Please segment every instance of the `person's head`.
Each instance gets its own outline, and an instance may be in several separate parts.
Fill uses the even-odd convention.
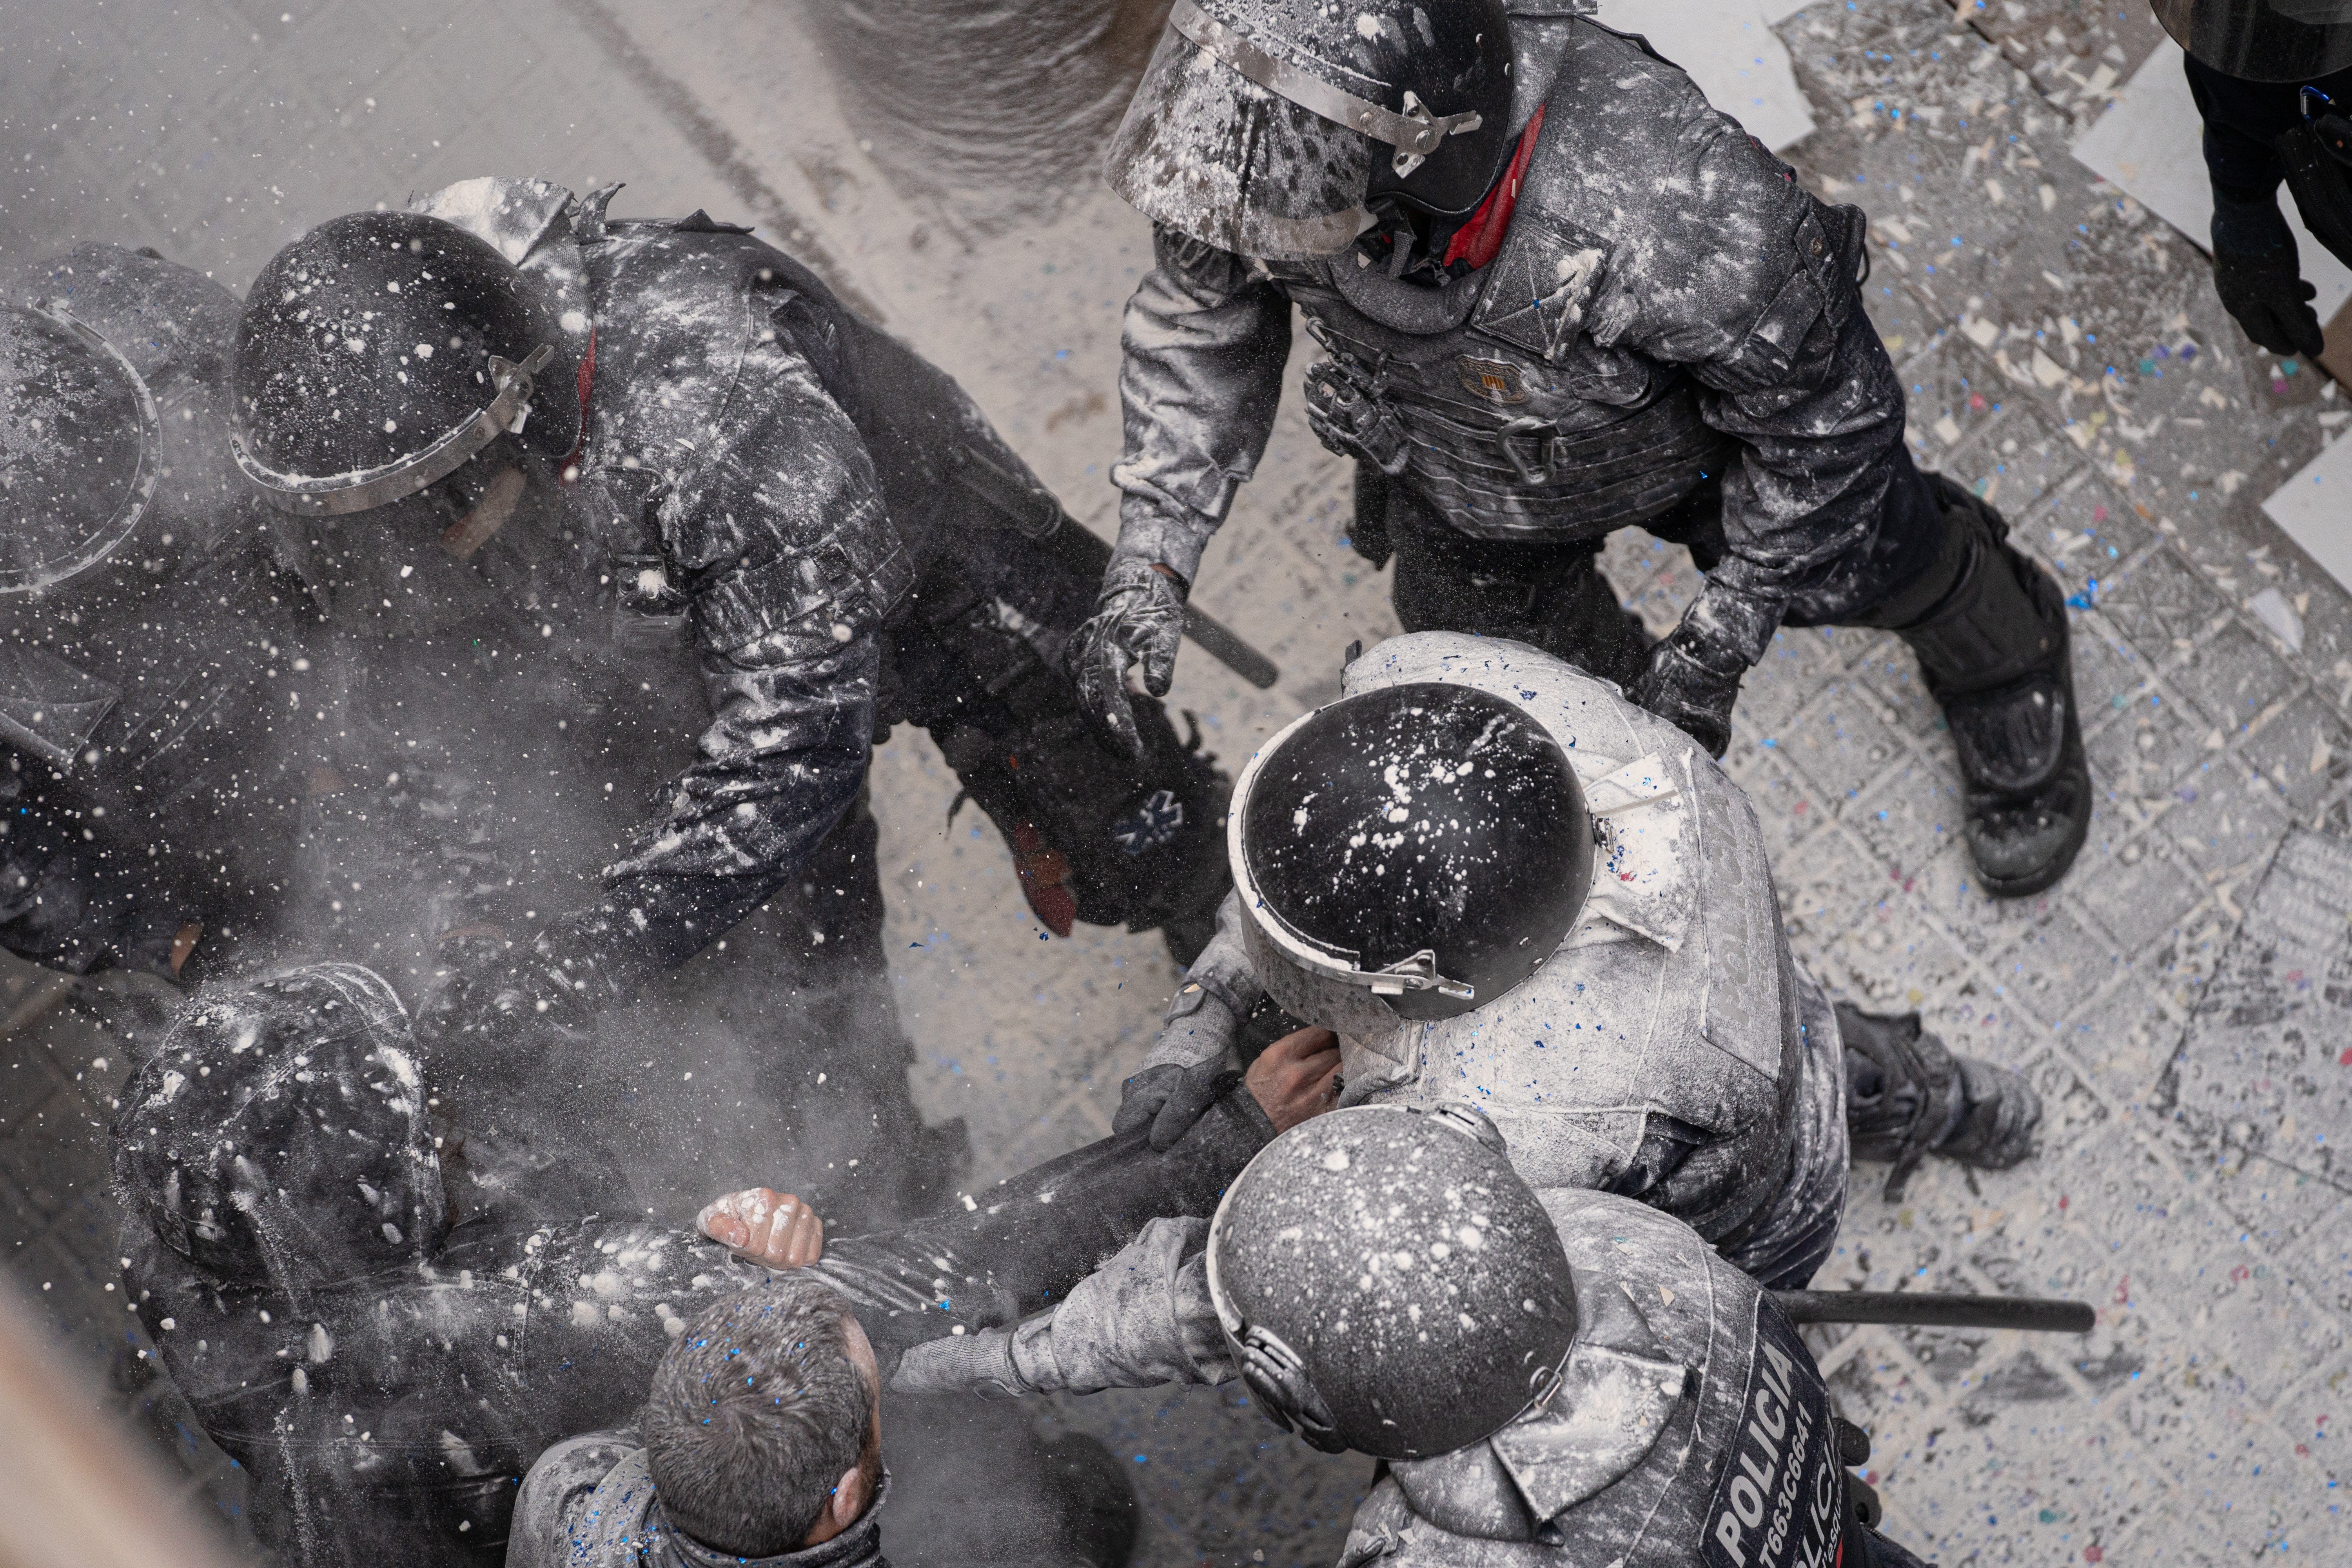
[[[467,564],[488,565],[483,551],[525,504],[547,506],[554,468],[575,448],[581,427],[577,349],[546,286],[493,245],[442,218],[412,212],[368,212],[330,220],[279,251],[255,280],[235,342],[235,459],[246,480],[269,506],[310,521],[320,566],[342,608],[407,626],[439,604],[466,598]]]
[[[269,979],[202,991],[125,1086],[113,1131],[116,1183],[127,1205],[143,1214],[163,1243],[224,1281],[271,1285],[292,1291],[415,1263],[436,1251],[448,1227],[448,1212],[410,1018],[382,977],[355,964],[309,965]]]
[[[1510,144],[1512,42],[1503,0],[1356,0],[1340,6],[1307,0],[1176,0],[1166,31],[1107,154],[1106,174],[1113,189],[1150,218],[1225,251],[1270,259],[1336,255],[1353,243],[1374,205],[1390,201],[1446,218],[1470,213],[1499,174]]]
[[[1212,1223],[1206,1258],[1207,1285],[1232,1357],[1264,1414],[1328,1452],[1349,1448],[1391,1461],[1427,1459],[1482,1441],[1545,1404],[1557,1388],[1579,1323],[1575,1290],[1559,1233],[1535,1194],[1511,1166],[1501,1134],[1476,1108],[1450,1104],[1430,1111],[1394,1107],[1344,1108],[1316,1118],[1273,1140],[1230,1186]]]
[[[870,1343],[845,1300],[814,1279],[782,1277],[711,1306],[688,1322],[657,1366],[640,1426],[656,1495],[671,1526],[709,1548],[748,1558],[773,1556],[828,1540],[855,1522],[873,1501],[881,1481],[878,1368]]]
[[[1238,780],[1228,818],[1230,857],[1253,959],[1274,996],[1300,1016],[1343,1031],[1450,1016],[1488,1004],[1528,978],[1557,950],[1576,921],[1590,890],[1595,844],[1580,786],[1561,746],[1533,714],[1487,691],[1445,682],[1414,682],[1360,691],[1302,718],[1267,742]]]

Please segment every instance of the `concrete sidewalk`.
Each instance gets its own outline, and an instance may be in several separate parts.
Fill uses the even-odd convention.
[[[2347,1193],[2322,1173],[2174,1120],[2158,1086],[2253,886],[2292,824],[2352,832],[2352,600],[2262,518],[2257,502],[2337,432],[2347,404],[2313,372],[2253,351],[2218,307],[2201,257],[2070,159],[2065,149],[2155,41],[2143,8],[1993,0],[1959,19],[1936,0],[1822,3],[1781,25],[1821,130],[1790,154],[1810,186],[1873,216],[1872,308],[1912,392],[1915,451],[1990,498],[2067,586],[2100,813],[2081,864],[2049,897],[1996,905],[1973,887],[1957,830],[1954,760],[1906,653],[1869,633],[1784,633],[1748,686],[1730,766],[1764,814],[1799,953],[1831,988],[1869,1007],[1919,1007],[1950,1042],[2032,1073],[2052,1109],[2044,1153],[2016,1172],[1972,1177],[1931,1165],[1890,1205],[1865,1168],[1827,1282],[2075,1294],[2102,1310],[2089,1342],[1874,1329],[1821,1339],[1844,1412],[1876,1435],[1872,1472],[1899,1537],[1944,1563],[2327,1561],[2344,1525],[2327,1426],[2352,1368]],[[740,216],[852,280],[872,310],[956,374],[1081,516],[1111,528],[1118,310],[1150,254],[1144,225],[1097,184],[960,201],[903,192],[853,131],[793,11],[764,0],[410,0],[396,10],[349,1],[48,5],[0,57],[0,266],[93,237],[154,246],[240,286],[276,245],[320,217],[489,170],[631,184],[619,210]],[[942,830],[953,778],[926,740],[903,731],[877,758],[892,955],[928,1112],[969,1120],[985,1180],[1100,1134],[1174,976],[1155,942],[1094,931],[1044,942],[992,831],[971,812]],[[1202,602],[1277,658],[1285,680],[1260,694],[1188,649],[1175,694],[1231,766],[1274,727],[1335,691],[1339,649],[1394,629],[1381,578],[1345,548],[1346,473],[1304,429],[1295,376],[1272,448],[1204,568]],[[1137,1459],[1151,1564],[1329,1562],[1366,1467],[1313,1455],[1224,1394],[1202,1393],[1072,1401],[1057,1413]],[[122,1331],[96,1131],[124,1053],[57,1021],[16,1032],[0,1093],[0,1213],[16,1272],[101,1366]],[[1613,578],[1654,626],[1671,624],[1694,581],[1681,553],[1621,535],[1607,557]],[[2304,1124],[2291,1135],[2322,1147],[2352,1129]]]

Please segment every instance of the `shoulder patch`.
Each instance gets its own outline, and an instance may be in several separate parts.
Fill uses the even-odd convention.
[[[1610,250],[1605,242],[1566,218],[1522,206],[1495,267],[1495,272],[1471,318],[1472,328],[1556,363],[1573,342],[1607,271]]]

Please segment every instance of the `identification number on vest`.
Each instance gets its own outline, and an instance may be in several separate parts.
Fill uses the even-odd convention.
[[[1707,1568],[1833,1568],[1838,1562],[1845,1489],[1831,1424],[1827,1393],[1810,1353],[1785,1320],[1758,1297],[1755,1347],[1745,1391],[1740,1431],[1707,1510],[1703,1552]]]

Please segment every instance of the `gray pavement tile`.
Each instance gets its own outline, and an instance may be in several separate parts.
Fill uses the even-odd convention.
[[[106,1168],[92,1138],[83,1106],[70,1092],[60,1090],[32,1113],[15,1134],[0,1142],[0,1169],[10,1175],[37,1209],[55,1223],[81,1186],[104,1184]]]
[[[2181,847],[2190,866],[2201,878],[2240,868],[2257,868],[2266,861],[2293,821],[2287,798],[2265,776],[2237,767],[2214,767],[2175,787],[2176,803],[2160,817],[2161,830]]]
[[[1916,457],[1923,468],[1937,468],[1976,434],[1990,425],[2005,395],[1996,368],[1966,345],[1954,342],[1907,364],[1903,372],[1910,422],[1909,436]]]
[[[1955,1409],[1959,1419],[1937,1446],[1937,1487],[1931,1502],[1914,1486],[1906,1495],[1906,1517],[1922,1530],[1919,1539],[1903,1538],[1915,1551],[1933,1551],[1942,1563],[2041,1564],[2084,1560],[2084,1552],[2126,1533],[2164,1496],[2163,1489],[2129,1462],[2121,1435],[2094,1414],[2032,1347],[2014,1349]]]
[[[2081,454],[2048,418],[2028,401],[2007,404],[2000,417],[1939,464],[1943,470],[2012,520],[2024,515],[2050,491],[2084,469]]]
[[[2338,1321],[2352,1321],[2352,1202],[2340,1202],[2332,1209],[2318,1215],[2299,1232],[2284,1237],[2271,1249],[2289,1283]]]
[[[2158,537],[2113,486],[2095,474],[2084,472],[2058,482],[2038,509],[2019,521],[2018,536],[2053,572],[2080,609],[2085,605],[2096,606],[2141,551]]]
[[[52,1098],[64,1082],[45,1052],[16,1051],[0,1069],[0,1137],[15,1133],[33,1113]],[[12,994],[5,1005],[13,1005],[16,999]]]
[[[2269,1555],[2283,1561],[2326,1562],[2332,1532],[2305,1510],[2328,1498],[2325,1482],[2304,1468],[2291,1454],[2292,1445],[2272,1428],[2253,1421],[2215,1432],[2220,1423],[2209,1413],[2200,1413],[2193,1425],[2194,1440],[2185,1446],[2184,1471],[2162,1507],[2154,1510],[2125,1545],[2126,1555],[2158,1563],[2243,1562]]]
[[[2076,1010],[2117,979],[2123,972],[2123,960],[2110,941],[2062,898],[2045,919],[2024,931],[2014,943],[1988,962],[1987,967],[2003,986],[2010,987],[2042,1019],[2056,1020]]]
[[[1891,1330],[1893,1337],[1904,1345],[1911,1359],[1948,1400],[1977,1390],[1990,1369],[2011,1349],[2003,1336],[1990,1330],[1922,1329],[1914,1327]],[[2062,1396],[2072,1392],[2062,1381],[2056,1394]],[[1958,1289],[1937,1282],[1940,1289]]]
[[[2160,836],[2145,836],[2126,845],[2116,853],[2104,878],[2085,880],[2079,894],[2084,906],[2126,955],[2137,956],[2173,932],[2208,894],[2202,882],[2183,862],[2187,858]]]
[[[1957,949],[1942,936],[1914,922],[1874,921],[1837,946],[1825,963],[1816,963],[1817,970],[1826,970],[1840,994],[1870,1011],[1898,1013],[1920,1011],[1933,1016],[1930,1023],[1949,1023],[1948,1013],[1974,1014],[1973,1000],[1979,979]]]
[[[2085,737],[2087,759],[2095,786],[2121,797],[2146,799],[2168,795],[2176,783],[2203,756],[2210,729],[2158,688],[2135,696]]]
[[[2124,710],[2154,673],[2154,666],[2129,643],[2116,637],[2104,616],[2076,610],[2070,614],[2070,646],[2082,721],[2086,732],[2105,721],[2109,713]]]
[[[2224,1151],[2207,1162],[2204,1168],[2218,1197],[2243,1225],[2246,1241],[2278,1266],[2284,1279],[2332,1316],[2352,1319],[2352,1273],[2347,1273],[2352,1234],[2346,1222],[2352,1217],[2352,1191],[2340,1175],[2330,1180],[2261,1154]]]
[[[1854,662],[1853,672],[1877,698],[1900,728],[1916,738],[1943,727],[1941,708],[1927,691],[1916,657],[1897,638],[1889,634],[1874,639]]]
[[[2169,663],[2224,610],[2224,601],[2185,560],[2170,549],[2151,552],[2132,564],[2131,571],[2097,600],[2101,610],[2145,657],[2159,668]]]
[[[2244,743],[2238,755],[2278,787],[2288,805],[2298,816],[2309,812],[2352,774],[2352,736],[2332,703],[2313,691],[2305,690]]]
[[[1798,715],[1775,736],[1780,749],[1798,773],[1822,789],[1827,808],[1842,818],[1854,809],[1861,786],[1886,772],[1906,754],[1902,740],[1878,713],[1875,701],[1858,681],[1841,676],[1821,683]]]
[[[2168,672],[2168,683],[2208,717],[2231,732],[2242,732],[2270,708],[2288,696],[2297,682],[2297,673],[2242,624],[2232,621],[2199,647],[2191,656]]]
[[[1854,1347],[1828,1380],[1835,1413],[1873,1434],[1873,1457],[1864,1474],[1874,1486],[1896,1485],[1928,1447],[1909,1436],[1922,1418],[1942,1405],[1922,1373],[1884,1330],[1868,1330],[1853,1336]]]
[[[2085,1078],[2097,1094],[2116,1108],[2131,1108],[2149,1101],[2166,1064],[2179,1043],[2183,1026],[2166,1005],[2158,978],[2146,963],[2127,967],[2120,980],[2103,994],[2073,1011],[2057,1027],[2053,1042],[2065,1054],[2065,1070]]]
[[[1783,744],[1782,732],[1797,722],[1798,710],[1827,682],[1835,681],[1871,640],[1870,634],[1847,627],[1783,628],[1775,636],[1757,667],[1743,682],[1741,701],[1735,712],[1735,728],[1743,733]]]
[[[1897,761],[1894,768],[1868,786],[1846,809],[1842,819],[1872,852],[1892,870],[1909,878],[1960,843],[1965,813],[1956,753],[1945,736],[1936,735]]]

